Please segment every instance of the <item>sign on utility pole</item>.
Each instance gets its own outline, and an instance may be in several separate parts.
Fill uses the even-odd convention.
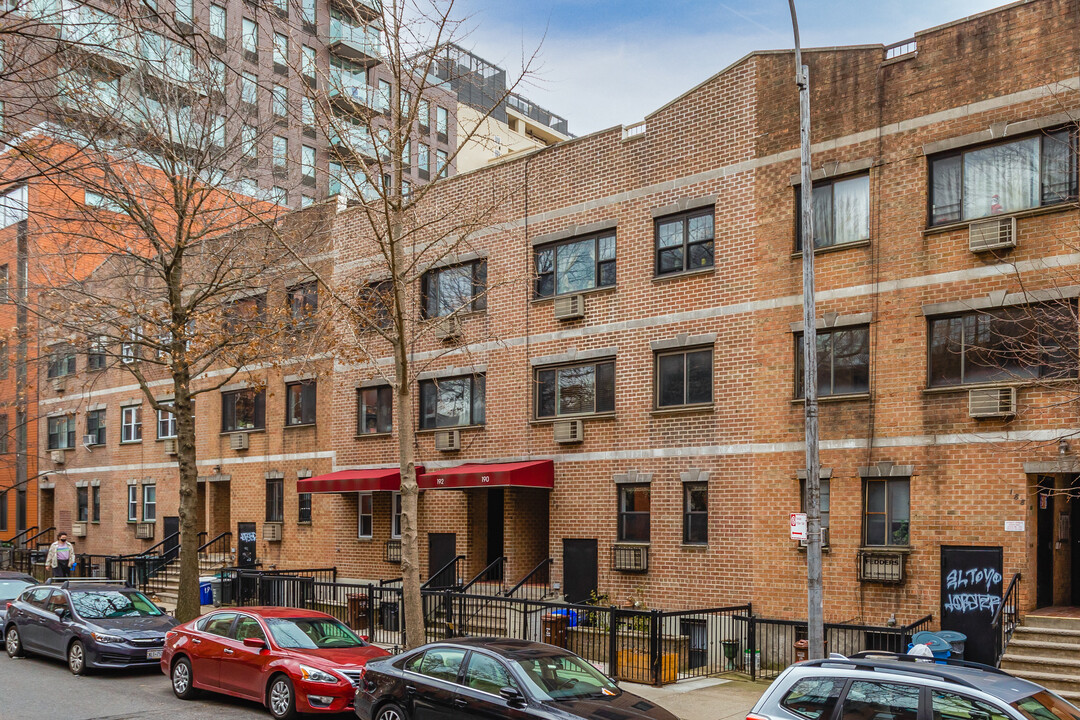
[[[809,659],[824,658],[823,596],[822,573],[820,497],[820,464],[818,444],[817,359],[814,265],[813,203],[812,192],[809,75],[808,66],[803,65],[797,17],[794,0],[789,0],[795,43],[796,82],[799,89],[800,110],[801,184],[800,190],[801,206],[801,245],[803,264],[803,336],[806,468],[806,482],[808,613]]]

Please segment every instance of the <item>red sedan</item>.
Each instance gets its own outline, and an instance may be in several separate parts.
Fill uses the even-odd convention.
[[[350,710],[367,660],[390,655],[386,651],[371,645],[333,617],[316,611],[274,607],[220,609],[167,632],[161,670],[170,677],[174,692],[180,699],[191,699],[204,690],[250,699],[264,704],[275,718],[295,718],[300,713],[337,713]]]

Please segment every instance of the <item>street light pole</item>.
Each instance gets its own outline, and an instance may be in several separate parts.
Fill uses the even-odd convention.
[[[796,82],[799,89],[801,165],[801,238],[803,266],[803,340],[806,471],[808,627],[809,659],[824,658],[821,513],[820,508],[820,466],[818,438],[818,407],[814,257],[813,211],[811,158],[809,76],[808,66],[803,65],[797,16],[794,0],[789,0],[795,43]]]

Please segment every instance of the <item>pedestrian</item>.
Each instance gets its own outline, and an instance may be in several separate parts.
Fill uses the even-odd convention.
[[[74,546],[68,542],[68,533],[60,532],[57,540],[50,545],[46,560],[46,568],[51,571],[52,576],[62,578],[70,577],[72,569],[76,563]]]

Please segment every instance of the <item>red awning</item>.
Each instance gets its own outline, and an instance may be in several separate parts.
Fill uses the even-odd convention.
[[[340,493],[386,491],[400,491],[400,472],[398,468],[383,468],[385,469],[344,470],[319,476],[298,480],[297,489],[299,493]],[[424,472],[423,466],[416,466],[418,476]]]
[[[419,475],[418,482],[420,489],[448,489],[498,487],[527,487],[552,489],[554,484],[553,460],[540,460],[536,461],[496,464],[468,464]]]

